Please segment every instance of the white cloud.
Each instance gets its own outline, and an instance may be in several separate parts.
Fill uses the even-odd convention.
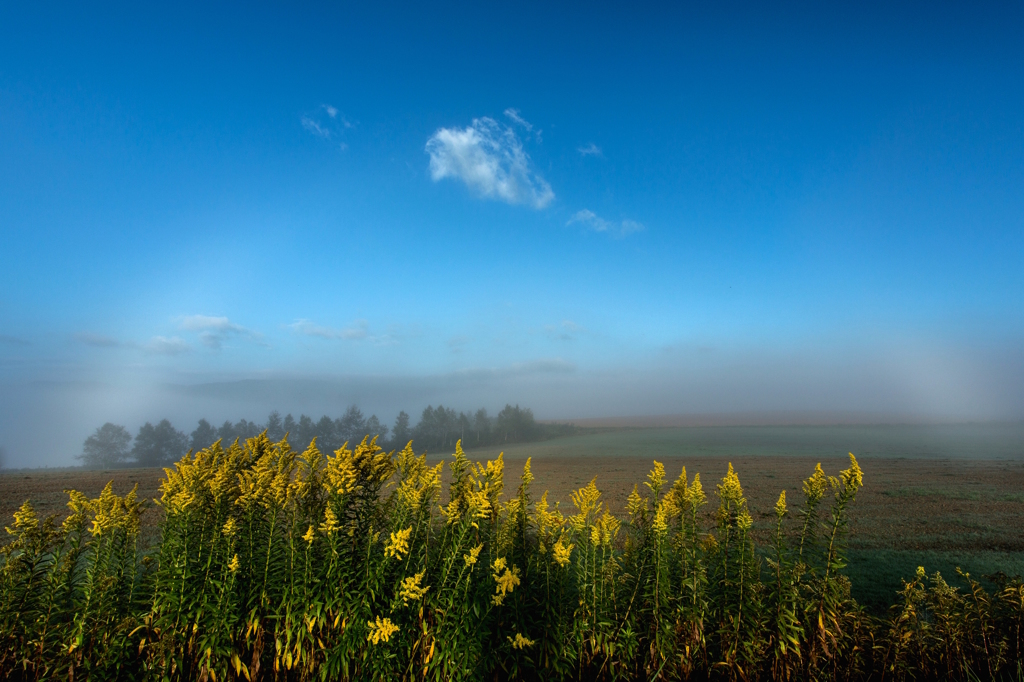
[[[594,231],[608,234],[620,238],[636,232],[643,231],[647,228],[639,222],[627,219],[617,222],[605,220],[589,210],[584,209],[579,211],[570,218],[566,225],[581,223]]]
[[[321,126],[318,122],[307,116],[303,116],[301,120],[303,127],[307,129],[310,132],[325,139],[329,139],[332,135],[331,131]]]
[[[353,127],[352,123],[342,116],[337,108],[329,104],[323,104],[312,113],[304,115],[300,118],[302,126],[313,135],[329,140],[340,138],[344,130]],[[341,142],[339,146],[343,150],[347,148],[347,144]]]
[[[578,153],[579,153],[583,156],[603,156],[602,149],[592,142],[587,145],[582,147],[577,148]]]
[[[307,336],[319,337],[324,339],[356,341],[367,340],[373,343],[383,345],[398,342],[397,335],[392,329],[383,334],[371,334],[368,321],[363,319],[355,320],[352,326],[343,329],[339,329],[318,325],[306,319],[300,319],[288,326],[296,333]]]
[[[180,328],[187,331],[199,332],[199,340],[205,346],[212,349],[220,349],[224,341],[231,336],[240,336],[257,341],[261,339],[262,335],[255,331],[230,321],[227,317],[219,316],[193,315],[182,318]]]
[[[519,110],[512,108],[508,108],[504,111],[504,115],[516,123],[523,127],[528,131],[532,131],[533,125],[520,116]]]
[[[153,336],[148,342],[142,345],[142,349],[150,353],[164,355],[177,355],[192,350],[186,341],[177,336],[168,338],[161,336]]]
[[[430,156],[430,172],[434,182],[448,177],[460,179],[483,198],[500,200],[512,204],[524,204],[537,209],[545,208],[555,197],[549,184],[532,169],[529,156],[512,128],[503,126],[490,117],[476,118],[468,128],[440,128],[427,142],[426,151]]]

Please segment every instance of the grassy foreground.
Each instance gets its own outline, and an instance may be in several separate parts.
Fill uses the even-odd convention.
[[[529,459],[515,494],[504,496],[503,459],[472,464],[457,445],[448,493],[441,505],[441,464],[431,468],[408,447],[396,456],[368,441],[326,457],[312,444],[301,454],[262,435],[225,449],[219,444],[183,459],[167,472],[160,502],[166,512],[155,547],[139,546],[140,502],[133,491],[120,498],[109,487],[95,500],[69,490],[71,513],[63,523],[39,519],[27,502],[16,514],[0,556],[0,677],[7,679],[462,679],[1020,679],[1024,639],[1024,585],[1018,580],[1000,580],[991,594],[969,577],[963,593],[919,568],[885,618],[872,617],[852,599],[846,576],[846,513],[862,483],[862,471],[851,454],[850,467],[834,478],[817,468],[803,484],[803,500],[791,511],[783,493],[775,506],[773,541],[756,548],[751,532],[753,523],[738,476],[731,468],[715,490],[718,508],[711,525],[702,521],[707,498],[698,474],[670,482],[659,462],[631,496],[622,520],[608,511],[594,482],[574,493],[571,513],[532,495]]]

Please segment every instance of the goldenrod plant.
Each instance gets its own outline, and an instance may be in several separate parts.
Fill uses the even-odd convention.
[[[302,452],[262,434],[244,442],[218,443],[186,456],[166,471],[157,505],[162,514],[157,541],[140,546],[140,503],[133,489],[120,497],[108,486],[95,500],[71,490],[65,521],[41,519],[27,501],[15,514],[0,554],[0,678],[10,680],[438,680],[799,680],[1020,679],[1024,641],[1024,583],[998,576],[994,593],[965,573],[963,591],[922,569],[905,585],[888,617],[869,616],[852,598],[844,570],[849,511],[864,480],[856,457],[835,477],[818,466],[802,486],[802,500],[788,499],[784,490],[772,510],[752,510],[731,463],[709,501],[700,477],[683,469],[673,482],[659,461],[628,497],[624,516],[613,514],[594,479],[572,494],[571,508],[534,494],[530,459],[516,487],[506,486],[504,458],[473,463],[457,442],[446,491],[442,489],[443,462],[431,464],[409,444],[399,452],[385,452],[373,438],[323,454],[314,439]]]

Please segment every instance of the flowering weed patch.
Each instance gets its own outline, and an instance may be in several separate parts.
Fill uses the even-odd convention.
[[[836,476],[817,467],[803,484],[799,501],[781,494],[771,511],[771,543],[758,548],[751,533],[755,518],[732,465],[709,499],[699,475],[683,471],[673,482],[659,462],[630,495],[623,518],[609,511],[595,479],[572,494],[572,510],[533,496],[529,459],[514,494],[505,495],[504,459],[473,463],[457,444],[447,491],[441,491],[442,464],[431,466],[409,446],[397,453],[385,452],[370,439],[324,456],[312,442],[302,453],[262,435],[224,448],[220,443],[185,457],[166,472],[159,501],[165,513],[156,545],[138,546],[140,505],[134,491],[118,498],[108,486],[96,500],[69,491],[71,514],[63,524],[39,519],[27,502],[15,515],[0,555],[0,677],[7,679],[300,680],[424,679],[981,679],[1019,676],[1024,640],[1024,584],[1004,578],[992,594],[967,575],[968,590],[959,591],[922,569],[906,584],[887,618],[871,617],[853,600],[845,575],[848,510],[864,482],[857,459]],[[718,503],[710,524],[702,510]]]

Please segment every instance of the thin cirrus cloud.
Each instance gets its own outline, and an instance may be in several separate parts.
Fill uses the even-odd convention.
[[[300,120],[303,128],[312,134],[325,140],[337,141],[341,150],[347,149],[347,145],[344,141],[340,141],[344,131],[353,127],[352,123],[339,113],[337,108],[329,104],[323,104],[313,112],[302,116]]]
[[[226,316],[189,315],[181,319],[180,328],[186,331],[199,333],[199,341],[209,349],[219,350],[225,341],[233,337],[246,338],[262,345],[262,335],[255,331],[230,321]]]
[[[191,351],[191,346],[183,339],[176,336],[172,337],[154,336],[148,341],[140,346],[145,352],[156,355],[161,355],[174,356]]]
[[[577,149],[578,153],[585,157],[588,156],[603,156],[602,149],[592,142],[589,142],[586,146],[578,147]]]
[[[604,233],[621,238],[646,229],[641,223],[627,219],[618,222],[605,220],[586,208],[574,214],[569,220],[566,225],[581,224],[595,232]]]
[[[429,167],[432,179],[436,182],[448,178],[460,180],[480,197],[540,209],[546,207],[555,197],[549,183],[533,169],[531,161],[514,129],[503,125],[487,116],[473,120],[471,125],[465,128],[440,128],[428,139],[425,150],[430,156]],[[515,123],[528,125],[514,109],[505,112]]]
[[[361,319],[354,321],[353,326],[340,329],[319,325],[307,319],[300,319],[287,326],[295,333],[302,335],[331,340],[360,341],[364,340],[381,345],[397,343],[398,339],[396,334],[391,331],[381,334],[372,334],[367,320]]]

